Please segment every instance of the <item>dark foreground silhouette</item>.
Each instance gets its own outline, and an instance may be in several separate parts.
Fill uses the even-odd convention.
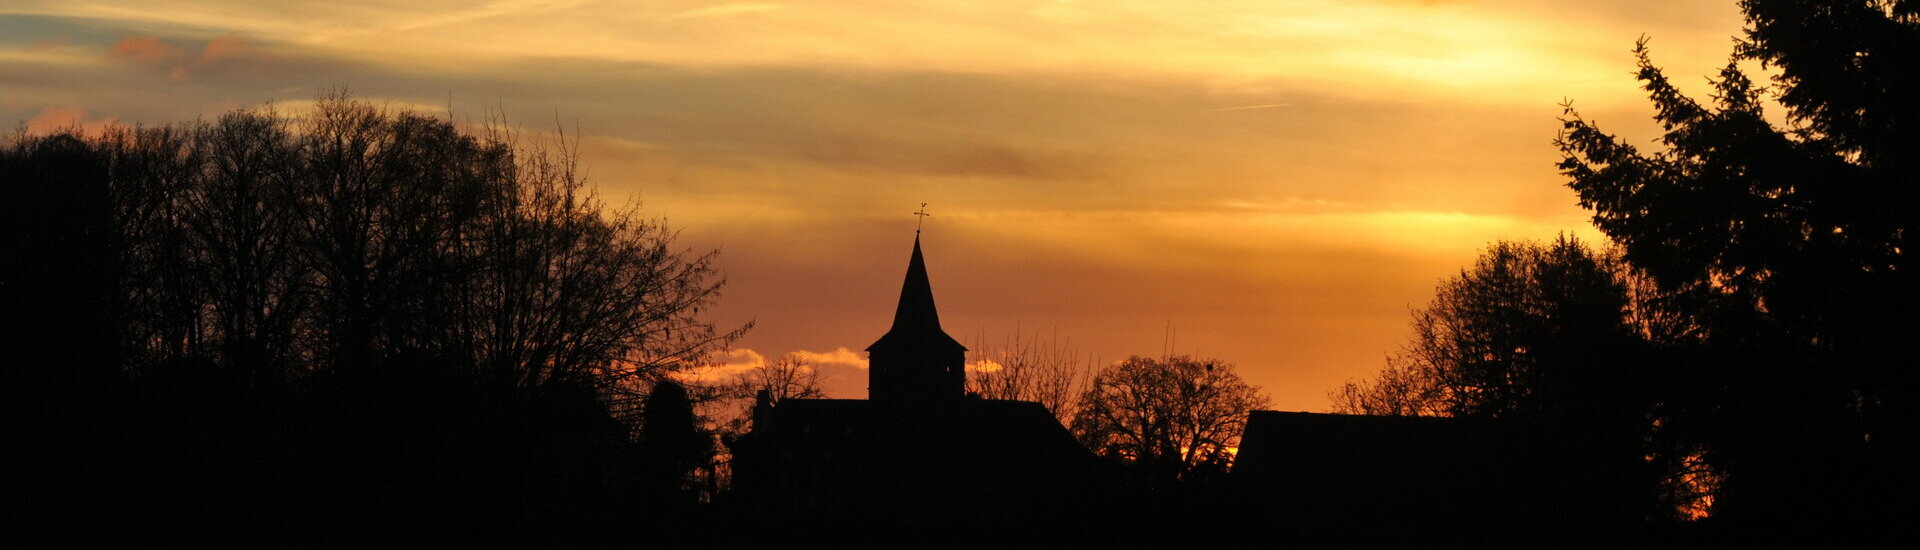
[[[61,526],[72,539],[231,536],[329,544],[406,535],[428,541],[623,541],[637,519],[686,509],[682,462],[665,458],[704,450],[636,427],[667,412],[644,407],[664,376],[732,339],[696,317],[718,294],[709,258],[673,249],[671,231],[628,210],[606,211],[581,184],[568,151],[514,148],[503,133],[462,134],[447,122],[331,97],[303,119],[239,110],[211,123],[17,137],[0,152],[5,234],[0,251],[0,349],[6,349],[0,394],[7,420],[7,492],[25,501],[22,526]],[[683,523],[659,521],[646,524],[674,530]]]
[[[1069,430],[1046,405],[966,395],[965,349],[940,329],[917,242],[893,328],[871,348],[872,400],[823,400],[768,393],[742,428],[715,436],[697,412],[713,394],[673,379],[739,335],[700,318],[721,288],[707,256],[677,249],[663,224],[602,206],[578,178],[571,149],[516,148],[510,136],[332,97],[299,120],[259,111],[232,112],[211,123],[15,137],[0,153],[0,436],[7,440],[0,489],[14,504],[4,536],[22,543],[174,540],[331,546],[384,542],[534,546],[749,545],[815,540],[885,543],[1448,545],[1911,545],[1920,476],[1920,402],[1910,342],[1920,328],[1914,181],[1920,181],[1920,11],[1913,2],[1744,2],[1751,28],[1736,57],[1775,65],[1790,127],[1775,128],[1761,110],[1763,94],[1734,64],[1715,79],[1711,105],[1680,94],[1642,51],[1641,74],[1666,132],[1661,153],[1644,154],[1569,111],[1559,143],[1571,186],[1622,252],[1598,257],[1567,241],[1532,253],[1509,246],[1444,288],[1424,326],[1421,371],[1390,371],[1352,394],[1355,406],[1453,415],[1446,419],[1253,412],[1258,396],[1216,361],[1134,358],[1097,376]],[[1245,425],[1245,432],[1183,439],[1172,431]],[[1381,388],[1438,388],[1408,402]],[[1674,513],[1682,500],[1711,515],[1695,520]]]

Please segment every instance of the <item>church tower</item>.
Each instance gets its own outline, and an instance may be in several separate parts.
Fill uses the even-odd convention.
[[[889,331],[866,349],[869,353],[869,400],[905,404],[929,404],[960,400],[965,394],[964,355],[967,349],[941,329],[920,245],[919,235],[917,230],[914,245],[893,323]]]

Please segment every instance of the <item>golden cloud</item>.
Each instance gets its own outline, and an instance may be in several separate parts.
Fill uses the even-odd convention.
[[[109,49],[108,59],[144,67],[166,75],[170,79],[184,82],[193,80],[197,76],[208,76],[239,71],[258,71],[266,66],[272,57],[256,44],[236,33],[229,33],[207,40],[198,56],[189,56],[186,49],[168,43],[152,36],[126,36],[115,42]]]
[[[250,41],[234,32],[211,39],[204,47],[198,61],[200,63],[212,63],[225,59],[255,57],[260,55],[258,48]]]
[[[825,352],[818,352],[803,350],[797,350],[789,353],[789,355],[798,359],[805,363],[815,365],[836,365],[867,369],[869,362],[860,352],[856,352],[846,347],[839,347],[833,350]]]
[[[141,63],[172,63],[184,57],[184,50],[167,44],[152,36],[127,36],[115,42],[110,48],[109,56]]]
[[[45,134],[69,130],[78,131],[87,135],[100,135],[106,127],[118,123],[114,117],[105,117],[89,120],[87,110],[76,107],[52,107],[43,109],[25,123],[27,132],[33,134]]]

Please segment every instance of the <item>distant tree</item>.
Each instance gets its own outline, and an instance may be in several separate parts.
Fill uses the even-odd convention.
[[[787,354],[754,366],[729,378],[690,386],[689,390],[705,417],[706,422],[719,434],[724,443],[749,431],[752,409],[763,394],[770,404],[790,399],[815,399],[825,397],[817,367],[796,354]]]
[[[998,344],[988,343],[983,332],[970,347],[975,370],[969,373],[967,381],[968,390],[985,398],[1040,402],[1064,424],[1070,423],[1074,415],[1078,397],[1084,392],[1096,365],[1091,356],[1083,356],[1056,336],[1043,340],[1037,334],[1029,336],[1017,330]]]
[[[815,365],[810,364],[797,354],[788,354],[766,362],[736,376],[731,383],[735,394],[749,398],[753,398],[764,391],[770,400],[777,402],[787,399],[811,399],[825,397],[820,385],[820,375]]]
[[[1920,379],[1912,368],[1912,335],[1920,332],[1920,316],[1893,313],[1920,310],[1920,271],[1911,254],[1920,235],[1920,101],[1920,4],[1909,0],[1751,0],[1741,2],[1749,25],[1730,62],[1710,81],[1712,100],[1704,103],[1682,93],[1652,61],[1644,38],[1637,46],[1639,73],[1664,132],[1657,151],[1645,152],[1580,117],[1569,105],[1558,144],[1565,157],[1560,166],[1601,230],[1623,245],[1627,259],[1650,274],[1700,342],[1689,351],[1685,377],[1698,381],[1696,391],[1671,401],[1669,421],[1706,448],[1705,459],[1726,473],[1714,512],[1726,520],[1757,526],[1858,524],[1882,527],[1904,524],[1916,509],[1905,496],[1916,486],[1909,467],[1920,457]],[[1744,59],[1778,71],[1772,87],[1756,86],[1737,64]],[[1785,126],[1775,126],[1763,112],[1769,98],[1785,108]]]
[[[1082,443],[1099,455],[1117,459],[1129,465],[1152,490],[1164,490],[1180,482],[1193,480],[1229,469],[1249,412],[1267,406],[1267,398],[1233,371],[1233,365],[1210,359],[1196,359],[1186,356],[1150,358],[1136,356],[1097,372],[1081,397],[1070,428]]]

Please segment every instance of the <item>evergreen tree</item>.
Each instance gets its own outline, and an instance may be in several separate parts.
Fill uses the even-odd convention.
[[[1879,533],[1911,516],[1914,483],[1916,387],[1908,341],[1920,330],[1920,285],[1910,253],[1920,235],[1920,81],[1920,3],[1908,0],[1750,0],[1742,3],[1749,26],[1732,59],[1714,80],[1710,102],[1683,95],[1653,62],[1644,38],[1637,47],[1639,73],[1665,132],[1658,151],[1643,152],[1569,110],[1558,144],[1566,157],[1560,166],[1601,230],[1623,245],[1627,261],[1648,271],[1697,344],[1691,350],[1683,378],[1701,381],[1693,393],[1671,396],[1672,420],[1706,446],[1706,458],[1725,475],[1715,514],[1757,528],[1802,525],[1853,533]],[[1739,68],[1744,59],[1778,71],[1771,87],[1757,85]],[[1786,108],[1786,126],[1770,124],[1763,109],[1770,98]]]

